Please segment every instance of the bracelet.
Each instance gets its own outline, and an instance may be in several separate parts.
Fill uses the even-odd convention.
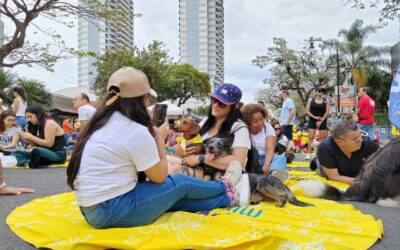
[[[7,186],[5,182],[2,182],[4,183],[0,185],[0,189],[1,189]]]

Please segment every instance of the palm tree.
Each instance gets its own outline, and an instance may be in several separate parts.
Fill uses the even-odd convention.
[[[368,71],[389,68],[389,63],[388,57],[384,57],[390,52],[390,48],[386,46],[382,47],[372,46],[366,46],[365,42],[369,36],[377,31],[377,27],[372,25],[363,26],[363,21],[357,19],[350,27],[349,29],[343,29],[339,31],[338,36],[343,39],[339,44],[339,50],[341,57],[341,62],[346,64],[346,67],[349,67],[352,73],[353,79],[355,80],[358,87],[363,86],[366,82],[366,76]]]
[[[51,94],[46,90],[44,85],[40,82],[36,80],[27,79],[23,78],[19,78],[18,81],[18,86],[22,87],[25,90],[28,103],[31,104],[39,104],[48,109],[51,105]]]
[[[13,97],[11,93],[9,91],[11,87],[12,86],[16,83],[17,79],[17,75],[8,71],[6,71],[0,70],[0,89],[3,91],[0,91],[0,97],[1,97],[3,101],[3,105],[8,106],[12,103],[13,99]]]

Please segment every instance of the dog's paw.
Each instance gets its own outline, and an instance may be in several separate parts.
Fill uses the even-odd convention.
[[[400,207],[400,202],[392,199],[391,198],[387,198],[385,199],[380,199],[375,203],[378,205],[385,207]]]

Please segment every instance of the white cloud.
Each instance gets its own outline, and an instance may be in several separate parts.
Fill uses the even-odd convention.
[[[260,69],[250,64],[257,55],[262,55],[272,43],[272,37],[284,37],[291,47],[302,47],[301,41],[311,36],[320,37],[326,39],[335,38],[340,29],[347,28],[357,19],[362,19],[367,24],[377,24],[379,14],[377,9],[360,10],[352,9],[348,6],[343,5],[341,0],[324,1],[320,0],[299,1],[291,0],[272,1],[256,0],[226,0],[224,4],[225,14],[225,80],[232,83],[236,83],[243,89],[245,101],[250,101],[254,96],[254,90],[264,86],[262,80],[269,75],[267,69]],[[178,0],[136,0],[134,10],[144,16],[135,20],[135,44],[140,47],[145,47],[153,40],[159,40],[164,42],[172,57],[179,59],[179,19]],[[24,76],[41,79],[48,85],[55,84],[54,89],[68,83],[77,81],[77,63],[75,59],[57,64],[56,75],[69,81],[48,80],[51,75],[41,72],[36,72],[21,66],[13,70]],[[393,22],[370,37],[368,43],[376,45],[392,45],[399,41],[399,33],[397,22]],[[76,43],[77,37],[76,30],[65,33],[71,44]]]

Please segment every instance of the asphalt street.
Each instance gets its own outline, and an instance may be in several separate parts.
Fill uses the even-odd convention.
[[[5,223],[6,218],[11,211],[17,207],[37,198],[70,191],[66,183],[66,168],[51,168],[47,169],[4,169],[6,183],[11,186],[28,187],[36,189],[35,194],[31,194],[16,196],[0,196],[0,218],[1,222],[0,229],[0,250],[14,250],[35,249],[32,245],[26,243],[9,230],[8,226]],[[383,238],[376,243],[371,249],[391,249],[396,250],[400,249],[400,208],[386,208],[378,206],[374,204],[355,202],[350,202],[364,213],[373,215],[377,219],[382,219],[385,232]]]

